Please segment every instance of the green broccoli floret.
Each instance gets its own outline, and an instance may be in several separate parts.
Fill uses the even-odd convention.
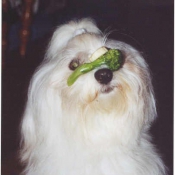
[[[114,71],[118,70],[121,66],[123,62],[123,59],[121,51],[116,49],[110,49],[110,50],[105,53],[105,54],[101,56],[97,59],[94,61],[90,63],[87,63],[83,64],[76,69],[75,70],[68,78],[67,82],[68,86],[70,86],[76,81],[78,77],[94,69],[103,65],[106,65],[110,70]]]

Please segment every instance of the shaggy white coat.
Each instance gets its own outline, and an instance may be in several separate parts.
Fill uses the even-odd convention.
[[[156,117],[156,109],[154,95],[148,66],[140,53],[129,45],[115,40],[110,40],[100,31],[92,20],[87,19],[76,21],[72,21],[57,28],[52,37],[45,59],[32,78],[28,94],[28,99],[21,127],[22,139],[21,159],[26,165],[23,173],[27,175],[165,175],[165,167],[160,157],[151,142],[151,138],[149,134],[149,129],[151,124]],[[69,67],[70,62],[74,59],[78,59],[81,64],[89,62],[88,57],[101,46],[112,48],[120,49],[124,57],[124,64],[120,70],[113,72],[113,80],[107,85],[102,85],[98,83],[94,77],[95,70],[80,76],[72,86],[67,86],[67,80],[72,71]]]

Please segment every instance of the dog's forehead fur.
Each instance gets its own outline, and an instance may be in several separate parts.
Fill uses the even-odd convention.
[[[97,49],[102,46],[104,46],[105,42],[104,44],[104,39],[101,35],[90,33],[85,33],[78,35],[74,37],[68,42],[67,47],[67,48],[71,49],[69,48],[75,49],[75,52],[78,48],[78,51],[82,51],[92,53]]]

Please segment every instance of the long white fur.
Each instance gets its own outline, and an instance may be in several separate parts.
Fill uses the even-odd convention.
[[[126,44],[122,42],[106,39],[91,19],[84,19],[77,21],[72,21],[59,27],[54,33],[44,60],[40,67],[38,68],[31,81],[28,94],[28,99],[21,127],[22,140],[21,157],[22,162],[26,164],[23,174],[30,175],[166,175],[165,167],[159,155],[151,142],[149,131],[150,126],[156,117],[156,109],[154,95],[149,70],[145,61],[138,51]],[[89,62],[88,56],[93,53],[96,49],[103,46],[110,48],[116,48],[121,50],[125,59],[124,63],[121,69],[113,73],[113,78],[109,85],[102,85],[97,82],[94,77],[94,70],[79,77],[71,87],[67,86],[67,79],[72,72],[69,68],[69,64],[73,58],[79,59],[81,63]]]

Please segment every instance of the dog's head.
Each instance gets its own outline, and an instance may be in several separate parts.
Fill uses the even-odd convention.
[[[116,133],[127,140],[131,137],[138,136],[141,130],[149,128],[150,123],[154,118],[156,114],[155,104],[150,75],[146,62],[138,51],[125,43],[108,39],[106,35],[103,35],[94,23],[88,19],[84,19],[80,21],[73,21],[58,28],[55,32],[52,38],[44,61],[37,71],[32,80],[29,92],[29,98],[26,113],[27,117],[32,110],[32,115],[35,116],[33,122],[28,116],[28,121],[38,127],[42,127],[41,131],[48,133],[49,129],[59,128],[60,122],[63,129],[69,130],[70,133],[76,130],[76,133],[85,133],[94,140],[100,139],[100,134],[108,137],[116,135],[110,133]],[[73,85],[67,86],[67,79],[75,70],[80,65],[90,62],[89,56],[102,46],[118,49],[121,51],[124,61],[120,69],[116,71],[112,71],[105,66],[101,66],[87,73],[80,76]],[[25,130],[27,126],[24,123],[23,127]]]

